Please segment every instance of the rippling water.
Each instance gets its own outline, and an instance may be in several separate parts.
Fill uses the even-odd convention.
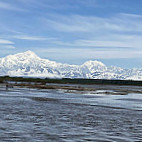
[[[0,91],[0,141],[5,142],[55,142],[71,142],[75,141],[80,142],[92,141],[101,142],[115,142],[135,142],[142,141],[142,94],[130,94],[125,96],[99,95],[64,93],[61,91],[53,91],[55,90],[46,91],[22,89],[17,90],[5,91]]]

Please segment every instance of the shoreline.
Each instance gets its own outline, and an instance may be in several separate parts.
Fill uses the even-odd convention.
[[[1,83],[0,86],[3,86],[1,87],[6,89],[5,90],[9,90],[11,88],[30,88],[42,90],[62,90],[66,93],[72,93],[87,94],[85,93],[94,94],[98,94],[115,95],[128,95],[130,93],[137,93],[142,94],[142,86],[136,86],[118,85],[92,85],[74,84],[63,84],[53,83],[39,84],[41,83],[36,84],[31,82],[32,83],[19,83],[9,84]],[[7,88],[6,87],[6,85],[8,85]]]

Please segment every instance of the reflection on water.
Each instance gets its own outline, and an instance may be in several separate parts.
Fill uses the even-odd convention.
[[[121,142],[142,141],[142,94],[131,94],[123,96],[101,95],[83,94],[78,94],[64,93],[61,91],[42,91],[38,90],[18,89],[20,90],[6,91],[0,91],[0,141],[5,142],[13,142],[17,141],[22,142],[48,142],[52,141],[59,142],[70,142],[75,141],[82,142],[87,141],[108,142],[113,141]]]

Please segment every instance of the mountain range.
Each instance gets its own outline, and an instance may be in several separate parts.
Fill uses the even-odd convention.
[[[142,80],[142,69],[137,68],[129,69],[124,69],[119,67],[113,66],[107,66],[101,62],[95,60],[95,61],[89,60],[91,61],[87,61],[81,65],[74,65],[58,63],[54,61],[51,61],[47,59],[42,59],[35,54],[34,52],[30,51],[25,51],[27,52],[19,53],[14,55],[10,55],[3,58],[0,58],[0,76],[8,75],[11,76],[35,77],[39,77],[44,78],[44,77],[51,78],[80,78],[99,79],[106,79],[133,80]]]

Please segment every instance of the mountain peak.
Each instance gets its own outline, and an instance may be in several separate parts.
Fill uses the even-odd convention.
[[[22,53],[23,54],[24,54],[32,56],[37,56],[33,51],[29,50]]]
[[[19,53],[12,56],[20,57],[21,59],[21,57],[26,58],[34,58],[35,59],[40,58],[32,51],[29,50],[22,53]]]
[[[93,60],[95,61],[90,60],[88,61],[87,61],[82,65],[91,66],[104,66],[106,65],[101,62],[96,60]]]
[[[28,50],[23,53],[31,54],[35,54],[33,51],[29,50]]]

